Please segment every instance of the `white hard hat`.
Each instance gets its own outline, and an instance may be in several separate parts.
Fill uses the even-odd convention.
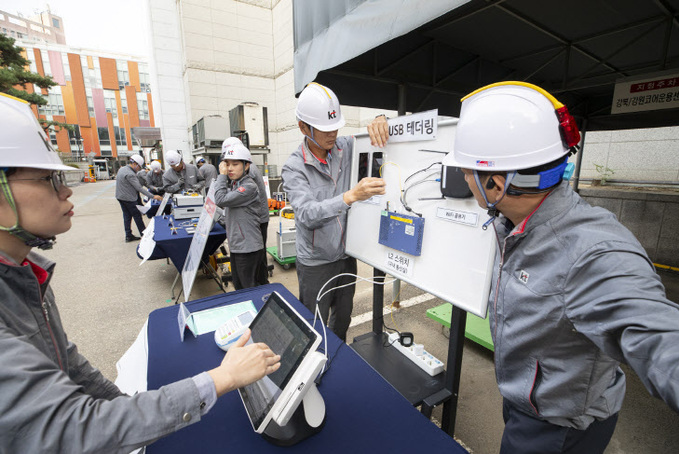
[[[0,92],[0,167],[24,167],[68,171],[78,170],[63,164],[61,160],[27,102],[15,97]]]
[[[236,137],[230,137],[226,139],[225,139],[222,144],[222,151],[224,151],[225,147],[234,146],[235,144],[244,145],[240,139]]]
[[[235,141],[229,140],[234,138],[229,138],[224,141],[222,145],[222,149],[221,160],[241,160],[246,161],[252,163],[252,158],[249,150],[237,139]]]
[[[180,153],[178,151],[174,150],[168,150],[165,155],[165,159],[168,165],[173,166],[177,165],[182,161],[182,157]]]
[[[150,167],[152,171],[156,171],[161,170],[161,164],[159,161],[155,160],[151,162]]]
[[[332,90],[318,83],[312,82],[302,91],[299,97],[296,110],[296,115],[298,119],[312,126],[316,129],[324,132],[335,131],[344,126],[345,123],[338,98]]]
[[[134,154],[129,157],[130,161],[134,161],[136,163],[141,167],[143,167],[144,163],[144,159],[138,154]]]
[[[558,101],[549,93],[537,86],[521,82],[500,82],[479,89],[462,99],[460,118],[456,128],[453,152],[449,153],[443,160],[443,165],[485,171],[503,171],[528,169],[554,161],[568,153],[571,147],[578,143],[580,136],[574,121],[563,104]]]

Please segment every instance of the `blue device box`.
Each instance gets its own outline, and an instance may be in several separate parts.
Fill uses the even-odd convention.
[[[388,211],[383,211],[380,222],[379,243],[386,246],[403,252],[412,255],[417,256],[421,255],[422,242],[425,219],[421,217],[416,217]]]

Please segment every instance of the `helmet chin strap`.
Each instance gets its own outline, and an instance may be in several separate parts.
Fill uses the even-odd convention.
[[[474,179],[479,190],[486,204],[487,212],[490,217],[482,226],[482,230],[487,230],[488,226],[495,220],[499,212],[496,206],[504,197],[511,182],[517,173],[516,171],[512,172],[507,172],[506,179],[501,197],[494,203],[489,203],[484,186],[481,183],[477,170],[473,170]]]
[[[0,170],[0,186],[2,189],[3,195],[10,205],[16,219],[14,226],[7,228],[9,227],[0,226],[0,230],[7,232],[23,241],[26,245],[44,250],[51,249],[56,241],[56,237],[46,238],[39,237],[22,228],[19,224],[18,214],[13,196],[10,189],[6,174],[4,170]]]
[[[306,138],[312,142],[317,146],[322,149],[324,150],[326,149],[319,144],[319,143],[314,140],[314,127],[310,125],[308,125],[311,132],[311,136],[305,135]]]

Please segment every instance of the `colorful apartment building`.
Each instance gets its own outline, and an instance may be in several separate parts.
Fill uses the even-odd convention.
[[[45,106],[32,106],[35,113],[41,119],[59,121],[73,126],[73,132],[63,129],[51,132],[52,143],[61,152],[77,157],[101,157],[113,159],[130,155],[139,148],[132,135],[132,127],[155,127],[148,63],[139,58],[82,49],[71,48],[65,45],[32,38],[16,38],[16,44],[24,49],[22,53],[29,62],[29,70],[51,78],[59,84],[47,90],[29,84],[25,88],[29,93],[40,92],[48,102]],[[8,15],[0,11],[0,15]]]
[[[30,70],[44,76],[50,76],[59,84],[48,90],[27,86],[27,91],[41,90],[49,103],[33,109],[40,118],[57,121],[75,126],[72,134],[64,129],[51,133],[52,142],[59,151],[88,156],[117,158],[131,154],[135,145],[131,129],[137,127],[154,127],[154,121],[148,64],[139,60],[92,55],[87,51],[75,52],[57,46],[46,44],[32,46],[24,44],[24,55],[30,63]]]

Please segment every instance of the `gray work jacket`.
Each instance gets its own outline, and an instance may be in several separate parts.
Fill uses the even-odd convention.
[[[350,189],[351,166],[353,147],[353,137],[338,137],[334,147],[328,155],[327,164],[322,164],[309,150],[304,141],[288,159],[282,169],[283,186],[295,214],[297,260],[304,265],[313,266],[332,263],[345,258],[345,236],[348,206],[343,200],[343,193]]]
[[[132,202],[136,202],[139,197],[139,193],[142,193],[151,199],[153,196],[149,191],[142,187],[136,174],[132,167],[128,165],[125,166],[120,168],[116,176],[116,191],[115,196],[117,200]]]
[[[0,369],[0,453],[127,453],[134,449],[148,444],[161,437],[200,420],[200,401],[198,389],[191,378],[133,396],[126,396],[84,358],[73,343],[68,342],[49,284],[55,264],[32,251],[26,259],[39,267],[26,264],[17,267],[4,257],[0,257],[0,353],[2,365]],[[38,280],[37,275],[43,275],[42,283]]]
[[[178,173],[172,168],[167,169],[163,175],[164,191],[174,194],[184,191],[195,191],[200,192],[203,188],[205,184],[203,176],[198,172],[198,168],[192,164],[184,163],[185,167],[182,171]]]
[[[138,172],[137,173],[137,177],[139,181],[141,186],[146,186],[147,184],[146,177],[148,173],[148,171],[144,169],[143,169]]]
[[[209,189],[212,180],[217,178],[218,172],[215,166],[209,163],[205,163],[197,170],[202,176],[205,182],[206,194]]]
[[[146,185],[149,189],[162,190],[164,186],[163,179],[163,172],[156,173],[153,171],[149,171],[146,176]]]
[[[513,228],[503,216],[495,221],[499,242],[489,302],[490,327],[495,347],[496,376],[501,394],[524,412],[558,425],[584,429],[593,421],[607,418],[620,410],[625,392],[625,377],[618,363],[625,362],[633,368],[651,394],[662,399],[675,411],[679,411],[679,306],[665,298],[664,288],[645,251],[633,235],[609,211],[588,205],[566,183],[562,182],[523,223]]]
[[[227,176],[220,174],[215,183],[215,204],[225,210],[225,226],[230,252],[239,253],[247,253],[262,250],[264,246],[259,219],[259,205],[257,185],[249,174],[244,175],[241,179],[234,181],[229,180]]]
[[[265,184],[261,172],[258,167],[258,166],[251,162],[249,173],[257,185],[259,193],[260,208],[259,209],[260,214],[259,217],[259,223],[269,223],[269,213],[268,198]]]

